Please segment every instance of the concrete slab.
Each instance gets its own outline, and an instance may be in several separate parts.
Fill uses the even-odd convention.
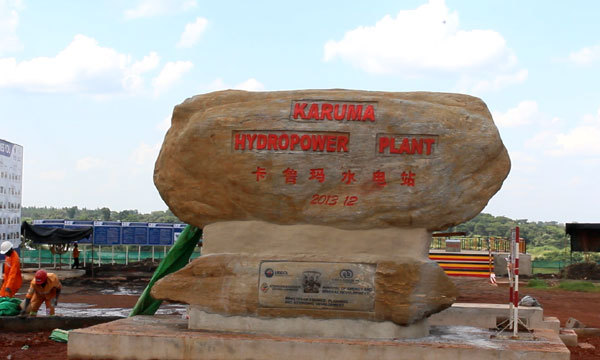
[[[463,303],[454,303],[451,307],[439,313],[430,316],[429,321],[429,325],[446,326],[471,326],[486,329],[491,329],[496,327],[498,320],[508,318],[509,312],[508,304]],[[557,334],[561,326],[559,320],[555,318],[543,316],[543,309],[540,307],[527,307],[521,306],[519,309],[519,317],[526,326],[531,329],[551,329]]]
[[[21,332],[44,331],[49,331],[58,328],[67,330],[87,327],[120,319],[122,317],[110,316],[73,317],[71,316],[47,316],[22,318],[17,316],[0,316],[0,331]]]
[[[434,327],[429,336],[417,339],[382,339],[376,340],[309,337],[290,337],[187,329],[186,321],[179,318],[155,316],[137,316],[70,332],[67,355],[72,359],[221,359],[226,360],[246,359],[342,359],[346,360],[363,359],[393,360],[444,359],[500,359],[504,360],[523,359],[568,360],[571,354],[556,334],[549,330],[535,331],[536,341],[490,339],[493,332],[470,327]]]
[[[205,312],[195,306],[190,306],[188,328],[196,329],[247,333],[247,332],[286,336],[297,336],[326,337],[352,339],[407,338],[420,338],[428,335],[430,330],[426,319],[409,326],[401,326],[389,321],[378,322],[360,319],[315,319],[307,317],[283,318],[264,318],[245,316],[227,316]]]
[[[66,267],[64,269],[60,269],[44,268],[47,272],[54,273],[58,276],[61,281],[68,278],[76,278],[85,275],[86,271],[83,269],[70,269]],[[38,268],[26,268],[22,269],[23,284],[28,284],[33,278]]]
[[[574,330],[570,329],[561,329],[559,333],[560,338],[566,346],[577,346],[578,342],[578,337]]]

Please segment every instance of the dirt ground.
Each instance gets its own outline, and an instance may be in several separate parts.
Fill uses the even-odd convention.
[[[98,309],[121,308],[132,308],[152,272],[129,272],[125,275],[120,271],[100,273],[93,281],[88,278],[66,281],[60,301],[66,306],[70,303],[84,303]],[[545,316],[556,316],[563,326],[569,317],[573,317],[581,321],[588,327],[600,328],[600,293],[586,293],[557,290],[527,289],[523,284],[520,289],[520,297],[527,295],[535,297],[543,306]],[[67,345],[48,340],[49,332],[25,333],[0,333],[0,359],[33,359],[56,360],[67,359]],[[459,290],[458,302],[508,303],[508,286],[502,283],[496,287],[489,284],[486,279],[452,278]],[[570,347],[571,359],[600,359],[600,336],[579,337],[580,346]],[[27,289],[23,287],[20,291],[22,298]]]

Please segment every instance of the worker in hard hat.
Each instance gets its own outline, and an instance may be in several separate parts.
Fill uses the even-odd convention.
[[[62,287],[57,275],[53,273],[47,273],[45,270],[41,269],[35,273],[35,277],[31,281],[29,289],[26,295],[26,300],[21,315],[26,315],[28,311],[30,316],[36,316],[39,309],[42,303],[46,303],[46,311],[48,315],[55,315],[55,310]]]
[[[20,261],[18,253],[13,248],[11,241],[5,241],[0,244],[0,254],[5,256],[3,271],[4,277],[0,291],[0,297],[14,297],[16,293],[20,288],[22,284],[22,277],[20,265]]]

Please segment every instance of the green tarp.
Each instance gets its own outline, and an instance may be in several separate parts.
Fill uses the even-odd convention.
[[[20,312],[20,306],[21,300],[17,298],[4,297],[0,297],[0,316],[15,316],[19,314]]]
[[[54,329],[50,335],[49,338],[50,339],[57,342],[66,343],[68,342],[69,331],[64,330],[60,329]]]
[[[182,268],[187,265],[194,250],[202,236],[202,230],[189,224],[180,235],[175,243],[171,248],[154,273],[150,281],[131,312],[129,316],[142,315],[153,315],[158,309],[162,301],[151,298],[150,291],[155,282],[167,275],[172,273]]]

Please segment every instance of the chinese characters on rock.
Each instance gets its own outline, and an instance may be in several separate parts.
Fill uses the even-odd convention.
[[[298,177],[298,170],[288,167],[282,173],[286,184],[293,185],[297,183]],[[313,168],[308,175],[308,180],[322,183],[326,180],[326,175],[323,168]],[[416,174],[409,170],[409,171],[403,171],[401,175],[401,186],[414,187]],[[386,178],[386,172],[378,170],[372,173],[372,180],[378,187],[384,187],[388,185]],[[340,182],[349,185],[357,182],[356,174],[350,170],[346,170],[341,173],[340,178]],[[256,181],[259,182],[265,179],[267,174],[267,168],[257,167],[255,171],[252,171]]]

